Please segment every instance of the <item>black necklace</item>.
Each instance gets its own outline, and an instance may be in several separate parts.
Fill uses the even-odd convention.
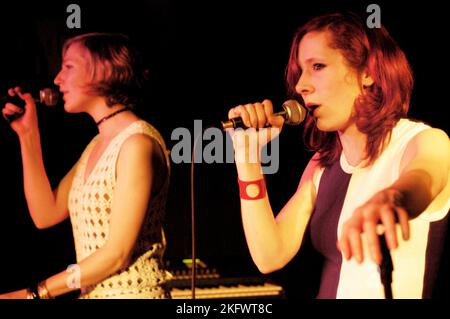
[[[97,122],[96,123],[97,127],[98,126],[103,122],[109,119],[122,112],[127,111],[131,111],[131,108],[127,107],[125,107],[110,114],[104,117]]]

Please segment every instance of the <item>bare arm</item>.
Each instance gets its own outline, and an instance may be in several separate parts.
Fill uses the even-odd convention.
[[[157,146],[153,140],[146,136],[140,134],[131,136],[124,144],[120,152],[117,164],[117,181],[112,206],[109,237],[104,245],[87,258],[78,263],[81,274],[81,287],[98,283],[119,270],[126,265],[136,241],[147,210],[154,178],[152,157]],[[72,274],[64,270],[46,280],[46,285],[51,295],[56,296],[70,291],[75,288],[69,288],[66,282]]]
[[[352,217],[344,224],[338,245],[347,259],[354,256],[358,262],[362,262],[363,256],[361,237],[362,232],[366,233],[370,256],[375,263],[381,263],[381,251],[376,229],[377,224],[380,220],[384,226],[386,239],[389,249],[395,249],[398,244],[396,228],[396,219],[400,224],[404,241],[409,238],[409,227],[408,220],[421,214],[448,183],[450,168],[450,145],[448,137],[445,132],[437,129],[428,129],[416,135],[409,143],[401,161],[401,172],[399,178],[389,187],[377,193],[367,202],[356,210]]]
[[[410,219],[416,217],[424,211],[431,202],[443,189],[447,185],[450,171],[450,145],[448,136],[442,130],[436,129],[428,129],[418,134],[408,145],[401,163],[401,176],[391,187],[400,191],[404,197],[405,209],[408,211]]]
[[[316,161],[310,161],[303,175],[298,188],[295,194],[275,218],[267,195],[263,198],[255,200],[241,199],[242,221],[247,242],[253,260],[261,272],[268,273],[279,269],[286,265],[299,250],[303,236],[313,210],[315,199],[315,189],[313,183],[313,174],[318,167]],[[247,127],[252,128],[245,131],[231,131],[235,151],[236,163],[239,179],[243,181],[255,181],[263,178],[259,153],[262,146],[278,134],[283,124],[283,119],[273,115],[273,109],[272,104],[268,99],[260,103],[250,104],[237,106],[229,111],[229,118],[234,118],[240,116]],[[264,129],[267,122],[271,125],[273,129]],[[258,147],[253,147],[253,141],[258,141]]]
[[[35,225],[40,229],[47,228],[59,223],[68,217],[68,196],[70,188],[77,165],[75,164],[65,177],[61,181],[58,186],[53,192],[45,170],[42,156],[39,132],[34,132],[26,135],[22,135],[20,139],[23,167],[24,189],[29,211]]]
[[[53,193],[45,170],[42,156],[40,136],[37,119],[36,106],[33,99],[30,94],[20,94],[20,87],[9,91],[10,95],[18,94],[25,102],[25,111],[20,118],[11,123],[11,128],[18,134],[20,142],[22,155],[24,186],[25,194],[30,214],[35,224],[39,228],[46,228],[56,224],[68,217],[67,201],[69,188],[75,171],[75,167],[67,174]],[[23,112],[15,105],[8,102],[2,112],[4,116]]]
[[[286,265],[295,255],[299,249],[307,226],[314,207],[316,195],[315,187],[313,181],[314,172],[318,169],[318,162],[311,160],[305,170],[302,177],[298,188],[296,192],[275,218],[270,204],[268,195],[264,198],[260,200],[247,200],[241,199],[242,219],[247,242],[253,259],[259,270],[264,273],[268,273],[279,269]],[[238,173],[241,180],[253,180],[262,178],[260,166],[248,167],[244,167],[238,164]]]

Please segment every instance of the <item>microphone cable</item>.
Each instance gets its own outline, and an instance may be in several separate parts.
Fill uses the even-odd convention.
[[[380,234],[379,238],[382,255],[382,261],[380,267],[380,278],[384,288],[385,299],[389,300],[393,300],[392,285],[392,273],[394,268],[392,258],[386,242],[385,236]]]
[[[191,259],[192,263],[191,270],[191,293],[192,299],[195,299],[196,275],[197,260],[196,259],[196,234],[195,211],[195,194],[194,187],[195,185],[194,180],[195,153],[198,140],[203,136],[204,131],[210,128],[215,127],[215,125],[211,125],[201,130],[199,135],[195,137],[191,155],[191,167],[190,184],[191,206]]]

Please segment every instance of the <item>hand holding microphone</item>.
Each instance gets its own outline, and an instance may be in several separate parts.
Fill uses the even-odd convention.
[[[6,96],[0,97],[0,103],[4,106],[2,110],[2,114],[5,119],[18,134],[22,133],[33,126],[37,126],[36,102],[44,104],[48,106],[53,106],[57,104],[58,100],[58,92],[53,89],[47,88],[40,90],[38,96],[34,97],[29,93],[22,93],[22,89],[19,87],[8,89],[8,95]]]
[[[273,113],[273,107],[270,100],[266,100],[261,103],[249,104],[243,106],[241,105],[230,110],[229,113],[229,121],[221,121],[222,127],[225,130],[231,128],[246,128],[254,127],[259,128],[272,126],[273,127],[282,126],[284,123],[283,118],[286,122],[285,123],[289,125],[298,125],[306,118],[306,110],[297,100],[288,100],[282,104],[283,111]],[[252,115],[256,115],[256,118],[252,117]],[[252,111],[253,108],[255,112]]]
[[[299,125],[305,118],[307,113],[304,107],[299,104],[296,100],[289,100],[282,104],[283,111],[275,113],[273,111],[273,106],[271,100],[265,100],[261,103],[257,103],[242,105],[230,109],[228,114],[229,120],[221,123],[222,128],[230,133],[236,153],[244,151],[247,159],[250,152],[259,152],[261,148],[273,139],[280,133],[281,129],[284,124],[293,125]],[[257,141],[258,147],[252,147],[251,141]],[[247,130],[235,130],[239,128],[244,128]]]

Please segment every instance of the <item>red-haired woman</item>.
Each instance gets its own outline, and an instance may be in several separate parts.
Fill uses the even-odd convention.
[[[168,296],[165,287],[167,277],[161,260],[165,246],[164,236],[161,226],[161,219],[164,212],[170,172],[168,154],[163,139],[155,128],[135,115],[131,110],[139,101],[145,75],[138,54],[126,36],[118,34],[90,33],[69,39],[64,45],[62,68],[54,80],[63,94],[65,110],[70,113],[86,112],[93,118],[100,132],[87,147],[79,160],[62,180],[56,189],[52,192],[43,164],[35,103],[30,94],[21,93],[18,88],[9,91],[11,95],[18,94],[26,103],[25,112],[9,102],[3,110],[3,116],[8,117],[20,112],[24,114],[11,123],[11,127],[19,136],[23,161],[25,195],[30,213],[36,226],[41,229],[50,227],[70,217],[73,230],[77,259],[77,265],[68,271],[63,271],[31,287],[3,295],[7,298],[50,298],[81,288],[81,298],[164,298]]]
[[[337,13],[316,17],[299,29],[294,38],[286,74],[288,89],[304,102],[309,111],[305,127],[305,143],[315,153],[304,171],[296,192],[275,218],[266,191],[260,163],[241,160],[245,158],[256,158],[244,137],[255,139],[256,130],[232,131],[240,189],[242,216],[246,238],[253,260],[261,272],[268,273],[284,267],[297,253],[306,235],[310,237],[313,247],[324,257],[318,298],[381,298],[385,297],[379,271],[382,255],[379,233],[383,232],[392,256],[394,270],[392,288],[393,298],[416,298],[429,297],[433,286],[433,277],[439,265],[439,223],[444,221],[450,206],[449,174],[450,162],[450,145],[446,132],[406,119],[413,83],[413,76],[405,55],[384,28],[369,29],[361,18],[352,13]],[[274,128],[281,129],[284,120],[274,115],[271,102],[267,99],[261,103],[241,105],[229,110],[229,118],[241,117],[247,127],[262,129],[267,122]]]

